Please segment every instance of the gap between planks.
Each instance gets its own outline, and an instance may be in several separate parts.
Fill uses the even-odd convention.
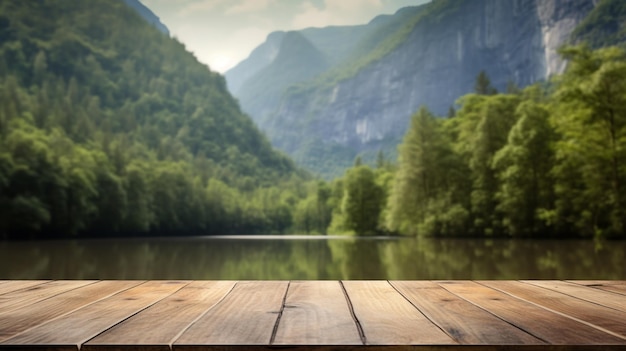
[[[355,313],[353,304],[352,303],[348,293],[347,292],[343,281],[339,281],[341,288],[347,303],[350,314],[355,324],[362,344],[365,345],[367,344],[367,338],[360,322]]]

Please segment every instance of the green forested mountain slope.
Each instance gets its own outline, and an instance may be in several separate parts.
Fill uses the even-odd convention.
[[[288,206],[273,185],[298,177],[290,160],[275,152],[227,91],[224,79],[201,64],[179,43],[152,27],[121,0],[64,1],[58,0],[30,1],[8,0],[0,2],[0,237],[19,237],[41,235],[65,236],[83,233],[204,232],[234,232],[279,231],[290,223]]]
[[[158,29],[165,34],[169,35],[170,33],[168,28],[161,22],[159,17],[154,14],[149,8],[142,4],[140,0],[123,0],[127,5],[132,8],[143,17],[146,21],[154,26]]]
[[[596,48],[606,46],[623,44],[626,39],[626,2],[619,0],[600,0],[594,9],[576,29],[572,34],[574,41],[583,41]]]

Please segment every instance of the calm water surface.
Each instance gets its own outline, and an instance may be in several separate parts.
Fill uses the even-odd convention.
[[[572,240],[560,241],[540,240],[428,239],[383,238],[307,237],[244,236],[239,237],[79,240],[19,242],[0,242],[0,279],[273,279],[600,279],[626,279],[626,242],[600,242]]]

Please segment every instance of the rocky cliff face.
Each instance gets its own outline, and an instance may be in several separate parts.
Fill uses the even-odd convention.
[[[545,55],[546,68],[544,74],[545,77],[563,72],[565,68],[565,62],[561,59],[557,52],[558,48],[569,40],[571,35],[576,28],[594,8],[599,0],[581,1],[553,0],[548,1],[536,0],[536,11],[541,24],[542,38],[542,43]]]
[[[327,155],[307,151],[308,145],[320,143],[353,152],[343,152],[348,155],[364,152],[375,152],[381,148],[393,149],[406,130],[410,117],[423,104],[435,113],[443,115],[457,98],[473,90],[475,78],[481,70],[486,71],[495,87],[502,91],[510,81],[522,87],[563,71],[565,65],[558,57],[557,48],[567,41],[574,29],[594,7],[594,0],[437,0],[423,8],[386,19],[386,25],[394,24],[396,28],[403,28],[399,24],[411,25],[409,32],[403,36],[392,30],[372,52],[380,51],[382,46],[402,38],[392,49],[351,73],[345,74],[347,65],[336,65],[320,78],[294,88],[285,90],[279,103],[271,108],[274,112],[269,116],[264,116],[260,125],[278,147],[295,156],[295,160],[316,171]],[[260,117],[256,110],[246,110],[254,118]],[[361,43],[373,42],[366,36]],[[348,166],[352,160],[346,159],[342,163]],[[368,36],[381,35],[379,30]]]

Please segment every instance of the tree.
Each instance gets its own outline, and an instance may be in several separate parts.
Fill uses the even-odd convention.
[[[570,62],[568,69],[561,79],[555,96],[556,104],[553,120],[562,140],[557,144],[557,205],[558,216],[566,219],[579,232],[591,235],[623,236],[626,228],[626,161],[626,149],[623,145],[626,141],[626,53],[621,49],[614,47],[592,51],[585,46],[563,48],[562,53]],[[571,194],[579,194],[578,198],[573,198]]]
[[[294,222],[296,230],[304,231],[306,234],[311,233],[326,234],[330,223],[333,209],[329,203],[331,196],[331,189],[325,181],[309,182],[307,191],[308,195],[297,203],[296,209],[294,213]]]
[[[33,65],[33,79],[35,83],[40,84],[44,82],[47,72],[48,67],[47,62],[46,56],[44,51],[39,51],[35,58]]]
[[[496,211],[496,194],[499,187],[496,172],[493,166],[494,155],[506,144],[509,131],[516,121],[515,111],[520,101],[520,97],[516,95],[498,95],[488,96],[471,94],[461,99],[462,108],[458,112],[456,125],[458,136],[456,142],[456,147],[461,156],[467,163],[469,169],[471,184],[470,205],[469,209],[474,223],[467,229],[475,235],[492,235],[501,233],[501,219]]]
[[[483,95],[492,95],[497,94],[497,90],[491,84],[491,82],[487,74],[484,70],[481,70],[476,78],[474,90],[476,94]]]
[[[384,153],[381,148],[381,150],[378,151],[376,158],[376,167],[377,169],[381,169],[386,167],[388,162],[387,161]]]
[[[497,210],[503,214],[503,226],[508,234],[525,236],[546,234],[550,226],[540,215],[553,209],[554,201],[553,189],[554,182],[550,172],[554,163],[554,154],[552,146],[556,138],[555,132],[549,122],[549,112],[543,105],[534,101],[524,101],[517,109],[518,120],[509,133],[507,144],[497,152],[494,158],[494,166],[497,171],[497,177],[500,183],[496,197],[498,201]]]
[[[153,201],[152,190],[150,186],[151,182],[149,168],[145,163],[137,161],[127,166],[125,170],[126,176],[124,179],[124,188],[128,198],[128,213],[124,220],[124,228],[133,232],[148,232],[155,220],[153,210]]]
[[[449,118],[454,118],[456,115],[456,109],[451,105],[448,110],[446,117]]]
[[[331,190],[327,183],[320,180],[317,185],[316,200],[317,228],[321,234],[327,234],[327,230],[331,220],[332,210],[329,204],[329,201],[331,197]]]
[[[437,197],[441,190],[446,171],[442,167],[441,158],[445,142],[439,130],[439,123],[435,118],[425,107],[421,107],[419,111],[412,117],[411,125],[402,143],[399,147],[399,156],[398,167],[390,197],[387,225],[391,230],[416,235],[419,231],[418,227],[425,221],[428,214],[429,201]]]
[[[375,173],[367,166],[361,165],[348,170],[345,177],[344,194],[342,204],[342,211],[344,215],[345,227],[349,230],[353,231],[358,235],[366,235],[375,234],[378,230],[378,218],[383,206],[383,190],[376,184]]]
[[[304,233],[308,234],[314,231],[315,226],[314,222],[316,209],[315,198],[310,196],[303,200],[298,203],[294,212],[294,219],[296,230],[300,231],[304,231]]]

